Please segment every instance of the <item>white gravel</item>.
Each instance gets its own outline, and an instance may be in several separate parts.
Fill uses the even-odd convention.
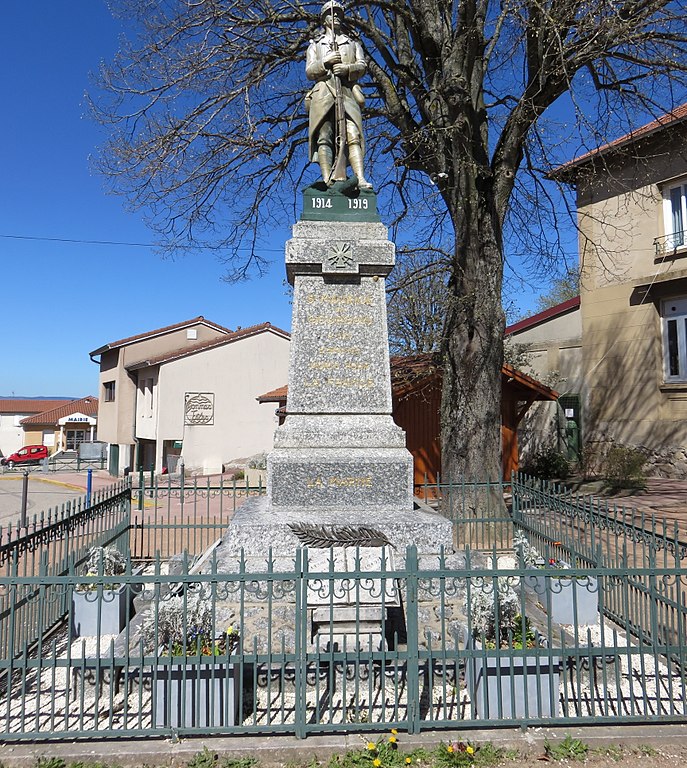
[[[57,657],[46,660],[43,670],[17,668],[13,670],[11,694],[0,697],[0,732],[53,732],[145,729],[151,727],[151,696],[147,679],[132,671],[127,682],[123,675],[118,691],[110,683],[110,670],[107,661],[110,638],[102,638],[99,647],[94,638],[79,639],[70,644],[65,636],[57,643]],[[605,648],[592,674],[581,663],[561,670],[557,715],[584,718],[594,716],[632,716],[683,715],[687,713],[685,679],[665,658],[645,652],[616,627],[606,621],[602,629],[600,624],[577,628],[579,647]],[[332,723],[405,720],[407,707],[407,684],[399,666],[398,673],[388,664],[385,674],[362,680],[358,674],[348,679],[322,665],[318,679],[307,677],[307,710],[310,722]],[[245,724],[267,725],[295,722],[294,683],[276,678],[267,685],[264,680],[254,690],[250,680],[245,680],[243,710]],[[431,688],[420,674],[420,715],[425,721],[471,720],[470,694],[462,681],[455,682],[455,662],[449,663],[446,677],[435,675]],[[104,669],[102,686],[95,686],[94,674],[87,674],[85,684],[78,670],[83,656],[92,659],[99,657]]]

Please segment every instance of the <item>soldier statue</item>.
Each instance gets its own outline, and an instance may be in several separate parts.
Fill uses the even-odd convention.
[[[345,179],[346,159],[357,178],[359,189],[372,189],[372,185],[365,179],[363,166],[364,142],[361,107],[364,103],[364,95],[357,81],[365,74],[366,66],[361,45],[342,32],[343,8],[336,0],[329,0],[323,5],[320,16],[324,26],[308,47],[306,61],[306,76],[317,83],[306,96],[306,105],[309,115],[309,149],[311,161],[319,164],[323,179],[330,187],[336,181]]]

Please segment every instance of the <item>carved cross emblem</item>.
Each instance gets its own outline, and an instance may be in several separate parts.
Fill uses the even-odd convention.
[[[333,244],[327,256],[328,265],[330,269],[342,269],[340,270],[350,269],[353,265],[353,261],[352,248],[350,242],[342,242]]]

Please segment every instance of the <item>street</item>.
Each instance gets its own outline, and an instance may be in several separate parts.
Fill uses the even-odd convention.
[[[31,472],[29,475],[27,517],[30,522],[33,516],[60,506],[65,503],[82,497],[86,490],[80,485],[55,480],[38,472]],[[19,521],[21,511],[23,476],[23,472],[4,473],[0,478],[0,526],[4,527],[8,525]],[[82,478],[75,476],[76,483],[80,483]]]

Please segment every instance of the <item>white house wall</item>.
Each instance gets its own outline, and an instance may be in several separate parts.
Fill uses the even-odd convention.
[[[281,386],[288,378],[289,340],[275,333],[268,331],[160,365],[158,386],[158,458],[163,441],[183,441],[182,457],[187,470],[204,474],[221,472],[223,464],[271,450],[277,421],[273,408],[259,405],[256,399],[260,394]],[[184,405],[186,393],[208,393],[214,395],[214,417],[212,425],[184,426]]]
[[[2,456],[7,456],[17,451],[24,445],[23,441],[24,435],[23,430],[19,423],[20,420],[33,414],[29,413],[27,414],[0,414],[0,451]]]

